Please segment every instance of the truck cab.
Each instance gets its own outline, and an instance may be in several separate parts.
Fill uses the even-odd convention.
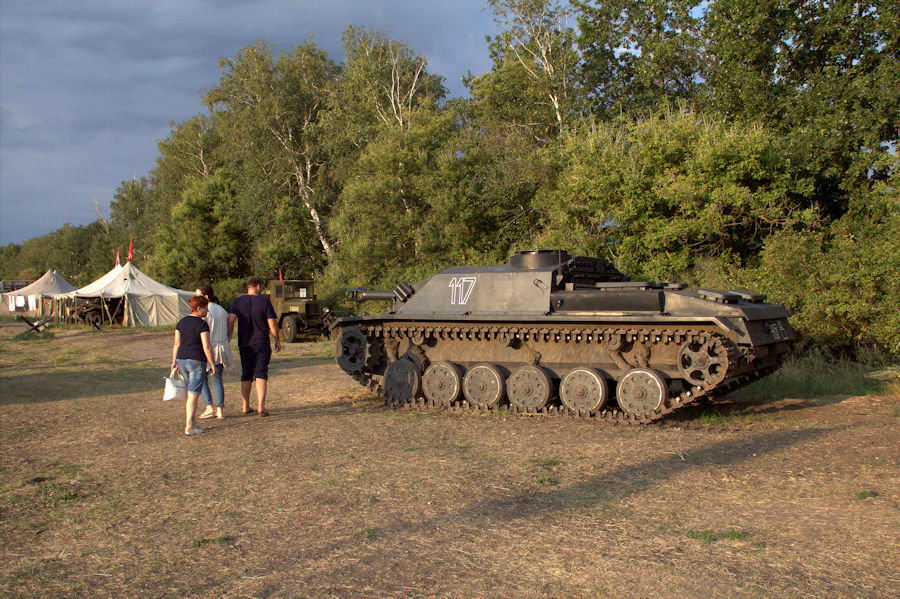
[[[282,338],[286,342],[294,342],[300,333],[320,334],[324,331],[323,320],[323,312],[315,294],[315,283],[311,280],[273,280],[268,283],[268,294],[275,310]]]

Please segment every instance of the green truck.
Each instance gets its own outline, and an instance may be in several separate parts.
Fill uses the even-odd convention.
[[[313,335],[323,334],[325,327],[323,320],[328,311],[324,311],[316,297],[314,280],[273,280],[268,283],[268,293],[276,314],[282,338],[286,342],[295,342],[300,334]]]

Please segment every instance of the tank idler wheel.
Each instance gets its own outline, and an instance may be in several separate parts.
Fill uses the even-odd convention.
[[[289,344],[295,342],[298,334],[298,326],[297,319],[293,316],[288,315],[282,320],[281,331],[282,339]]]
[[[508,397],[511,405],[523,411],[532,410],[539,410],[546,406],[550,399],[552,391],[552,386],[550,378],[544,369],[533,365],[523,365],[512,372],[506,382]]]
[[[477,364],[466,372],[463,382],[463,392],[469,403],[476,407],[489,409],[498,406],[505,394],[505,382],[504,377],[498,367],[490,364]]]
[[[399,359],[388,365],[384,377],[384,397],[393,405],[400,405],[411,402],[418,394],[421,389],[422,380],[418,367],[407,359]]]
[[[583,413],[593,413],[603,408],[609,396],[609,386],[603,374],[593,368],[579,368],[569,373],[562,379],[559,392],[562,403],[570,410]]]
[[[425,397],[439,406],[446,407],[458,400],[462,392],[462,379],[460,367],[450,362],[439,362],[428,366],[422,378],[422,386]]]
[[[342,332],[336,347],[338,365],[346,372],[353,373],[360,371],[365,366],[368,343],[366,337],[360,329],[354,327],[346,329]]]
[[[706,389],[713,387],[724,380],[729,365],[728,350],[722,340],[715,338],[709,338],[702,341],[692,341],[685,344],[679,351],[678,364],[680,372],[691,385],[696,385]]]
[[[620,408],[633,416],[641,417],[652,413],[661,407],[668,398],[668,390],[666,382],[662,375],[653,370],[640,368],[631,369],[617,384],[617,400]]]

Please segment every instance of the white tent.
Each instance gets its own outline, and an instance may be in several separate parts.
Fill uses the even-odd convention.
[[[54,298],[65,295],[77,289],[67,281],[54,270],[50,269],[40,278],[27,286],[11,292],[4,293],[5,296],[36,296]]]
[[[116,266],[104,276],[90,284],[69,294],[71,297],[98,298],[104,299],[115,298],[122,298],[124,302],[124,326],[155,326],[174,325],[183,317],[191,313],[189,300],[193,293],[163,285],[142,272],[129,261],[123,265]]]
[[[30,311],[38,310],[43,315],[44,311],[53,314],[53,302],[49,301],[45,307],[43,299],[51,300],[62,299],[77,289],[54,270],[50,269],[40,278],[29,285],[14,291],[3,294],[9,303],[9,311],[14,311],[16,307],[25,307]],[[15,298],[22,298],[18,302]]]

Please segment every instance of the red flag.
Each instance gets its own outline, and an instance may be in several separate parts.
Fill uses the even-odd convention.
[[[280,268],[279,269],[279,279],[280,281],[283,280],[282,272]]]
[[[130,238],[129,249],[127,261],[129,262],[133,260],[133,238]]]
[[[120,264],[120,247],[117,247],[117,251],[116,258],[115,266],[119,266]]]

